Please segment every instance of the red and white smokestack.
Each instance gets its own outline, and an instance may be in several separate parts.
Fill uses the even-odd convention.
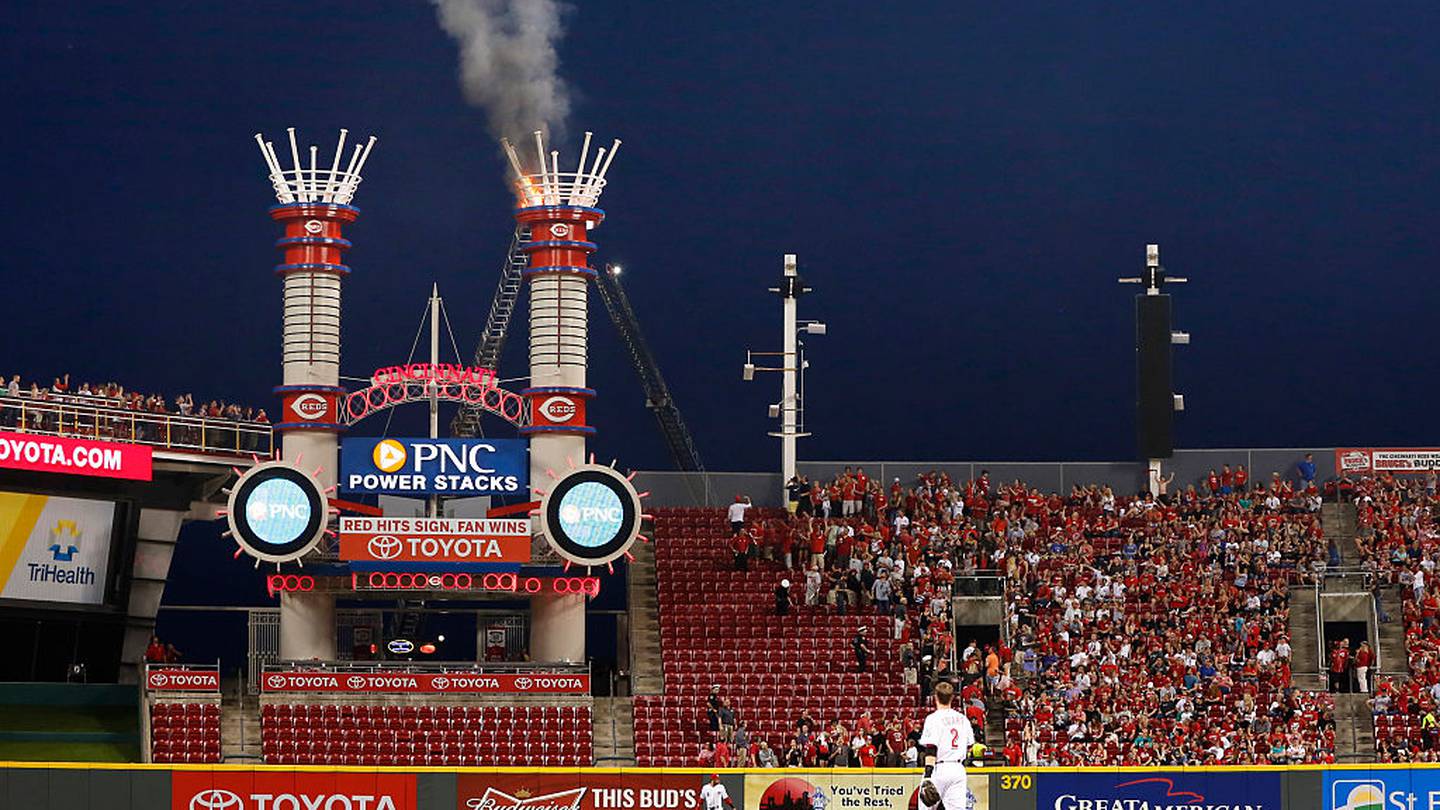
[[[270,209],[270,217],[283,225],[284,235],[275,244],[284,257],[274,272],[283,279],[284,297],[282,349],[283,383],[275,389],[283,401],[274,429],[282,433],[282,457],[287,460],[303,459],[307,469],[321,468],[317,477],[325,487],[334,484],[338,464],[339,400],[344,391],[339,382],[341,311],[341,280],[351,271],[341,260],[351,243],[342,236],[343,226],[356,220],[361,211],[349,204],[360,182],[362,169],[376,140],[373,136],[364,144],[356,143],[346,158],[347,130],[342,129],[328,170],[321,164],[315,145],[308,148],[308,163],[297,146],[294,127],[287,130],[291,169],[283,169],[274,145],[256,134],[279,203]]]
[[[532,482],[548,480],[547,472],[561,471],[585,461],[585,438],[595,432],[586,421],[587,403],[596,393],[585,384],[588,349],[587,303],[589,282],[596,274],[589,266],[589,257],[597,248],[588,235],[604,218],[604,212],[595,206],[606,183],[605,177],[622,141],[618,140],[590,155],[592,133],[586,132],[576,171],[560,172],[558,151],[546,152],[541,133],[535,132],[535,158],[526,161],[507,140],[502,143],[516,175],[518,202],[514,215],[517,223],[530,227],[527,278],[530,285],[530,387],[523,392],[530,401],[530,425],[521,431],[530,437]],[[529,174],[522,167],[530,162],[539,168]]]

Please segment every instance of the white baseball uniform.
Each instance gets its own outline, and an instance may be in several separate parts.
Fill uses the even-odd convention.
[[[941,797],[940,806],[947,810],[964,810],[967,804],[968,792],[964,759],[975,742],[973,730],[965,715],[953,709],[946,708],[934,711],[925,719],[920,739],[920,746],[934,746],[936,750],[936,763],[931,778]]]
[[[706,810],[722,810],[725,802],[729,799],[727,790],[723,784],[715,783],[707,783],[701,788],[700,795]]]

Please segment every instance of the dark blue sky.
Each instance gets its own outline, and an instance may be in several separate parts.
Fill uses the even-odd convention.
[[[1177,353],[1181,446],[1435,443],[1429,422],[1439,387],[1433,338],[1440,260],[1439,6],[1433,2],[1353,3],[681,3],[578,3],[562,46],[562,69],[577,97],[571,127],[625,140],[603,200],[600,259],[625,263],[625,284],[711,469],[771,468],[776,458],[765,405],[778,398],[778,380],[739,381],[744,348],[777,348],[778,303],[764,292],[791,251],[817,291],[802,311],[831,325],[811,352],[808,458],[1124,458],[1133,454],[1133,290],[1113,283],[1139,266],[1145,242],[1160,241],[1167,266],[1193,281],[1177,291],[1176,324],[1196,337]],[[273,202],[252,133],[280,136],[288,124],[328,149],[338,127],[381,136],[359,193],[346,295],[345,368],[353,375],[405,358],[431,281],[438,281],[467,355],[479,333],[511,226],[499,155],[456,82],[456,53],[425,2],[21,3],[0,31],[1,271],[8,299],[0,372],[119,379],[136,388],[269,404],[279,373],[280,292],[266,207]],[[598,450],[637,467],[668,464],[627,359],[597,301],[591,317]],[[517,330],[501,373],[523,373],[523,330]]]

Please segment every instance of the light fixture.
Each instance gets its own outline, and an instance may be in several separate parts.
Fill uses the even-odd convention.
[[[778,418],[780,415],[781,409],[779,404],[770,404],[768,408],[768,414],[770,418]]]
[[[745,363],[742,368],[742,380],[747,381],[751,381],[754,379],[756,368],[753,363]]]
[[[807,323],[803,328],[807,334],[818,335],[825,335],[827,330],[827,324],[820,322],[813,322],[811,323]]]
[[[442,634],[437,636],[437,640],[440,642],[444,642],[446,640],[445,636]]]
[[[621,274],[623,269],[621,265],[611,265],[610,268],[613,274],[617,276]]]

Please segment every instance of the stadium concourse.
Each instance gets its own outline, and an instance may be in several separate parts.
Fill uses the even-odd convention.
[[[1068,494],[1043,493],[1020,482],[956,481],[934,474],[884,488],[855,469],[824,485],[794,481],[798,512],[754,511],[734,537],[724,510],[662,509],[655,524],[665,694],[636,697],[636,753],[641,765],[784,765],[913,764],[916,722],[937,679],[956,680],[978,730],[991,726],[990,755],[1014,765],[1160,765],[1334,762],[1334,699],[1328,692],[1294,687],[1288,634],[1289,588],[1319,582],[1332,562],[1321,526],[1321,498],[1312,476],[1252,484],[1244,468],[1225,469],[1170,495],[1121,497],[1106,487],[1075,485]],[[985,581],[999,583],[1005,609],[998,637],[987,643],[951,638],[952,596]],[[1430,674],[1431,658],[1415,665]],[[863,643],[869,660],[856,660]]]

